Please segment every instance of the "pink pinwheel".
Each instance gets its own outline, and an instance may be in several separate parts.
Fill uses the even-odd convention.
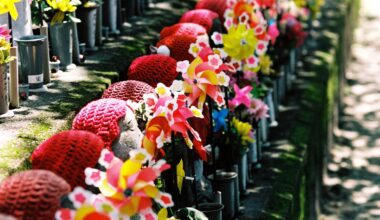
[[[198,57],[196,57],[186,69],[179,67],[178,69],[182,71],[182,76],[184,80],[183,84],[183,88],[188,97],[189,104],[193,104],[197,102],[198,109],[202,109],[207,97],[208,96],[216,102],[220,106],[224,104],[224,99],[220,87],[223,86],[228,86],[229,78],[223,71],[229,69],[229,67],[223,63],[219,55],[215,54],[210,48],[203,48],[200,52]],[[183,67],[183,62],[179,62],[178,65]]]
[[[235,97],[231,100],[229,102],[230,107],[235,108],[240,105],[242,104],[248,108],[250,108],[251,104],[251,95],[250,93],[253,88],[252,86],[245,86],[244,88],[240,89],[237,84],[234,84],[234,87]]]
[[[199,156],[205,161],[207,158],[206,152],[201,144],[201,139],[197,131],[192,128],[187,119],[194,117],[203,118],[202,111],[194,106],[188,107],[188,97],[182,93],[172,91],[162,83],[159,83],[155,89],[156,93],[155,97],[146,98],[148,108],[153,111],[153,119],[148,123],[146,135],[143,142],[143,147],[147,149],[149,153],[155,152],[163,146],[163,142],[171,131],[176,133],[180,133],[185,140],[186,144],[191,148],[194,147]],[[155,120],[156,122],[160,121],[160,124],[152,124],[151,121],[155,118],[161,118],[161,120]],[[190,132],[193,139],[190,138],[189,132]]]

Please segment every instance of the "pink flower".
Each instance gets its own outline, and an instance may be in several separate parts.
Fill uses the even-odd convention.
[[[264,118],[269,117],[268,112],[269,108],[268,107],[264,102],[259,99],[257,99],[253,98],[251,101],[251,105],[248,111],[255,119],[257,121]]]
[[[3,24],[5,25],[0,25],[0,38],[6,38],[4,39],[9,40],[11,37],[10,33],[12,32],[7,28],[7,25]]]

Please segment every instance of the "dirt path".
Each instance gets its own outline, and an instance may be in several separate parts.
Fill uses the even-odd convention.
[[[328,166],[329,175],[326,179],[326,183],[327,189],[323,208],[324,215],[319,219],[345,219],[349,220],[364,219],[380,219],[380,40],[380,2],[377,0],[362,0],[362,8],[360,14],[360,21],[357,29],[355,32],[355,43],[352,48],[352,52],[353,56],[347,71],[347,80],[346,95],[344,99],[345,107],[344,113],[340,118],[340,128],[335,133],[337,141],[335,147],[331,152],[332,160]]]

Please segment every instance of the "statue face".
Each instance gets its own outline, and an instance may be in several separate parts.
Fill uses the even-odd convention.
[[[133,112],[130,108],[127,108],[127,111],[125,117],[121,118],[119,122],[120,134],[118,138],[114,141],[112,146],[112,150],[116,156],[125,161],[129,158],[129,153],[131,150],[140,148],[141,146],[143,135],[140,129],[139,129],[137,121]]]

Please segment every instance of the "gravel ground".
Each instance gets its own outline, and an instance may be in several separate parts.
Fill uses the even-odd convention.
[[[343,115],[340,116],[340,128],[335,131],[336,138],[337,142],[331,152],[331,161],[328,166],[328,176],[325,181],[326,193],[323,209],[323,215],[320,219],[332,220],[337,219],[345,219],[349,220],[358,219],[380,219],[380,114],[380,80],[379,76],[380,68],[380,42],[377,40],[380,39],[380,5],[378,0],[362,0],[362,5],[359,24],[355,34],[355,43],[352,48],[352,59],[347,70],[347,82],[346,95],[344,98],[345,109]]]

